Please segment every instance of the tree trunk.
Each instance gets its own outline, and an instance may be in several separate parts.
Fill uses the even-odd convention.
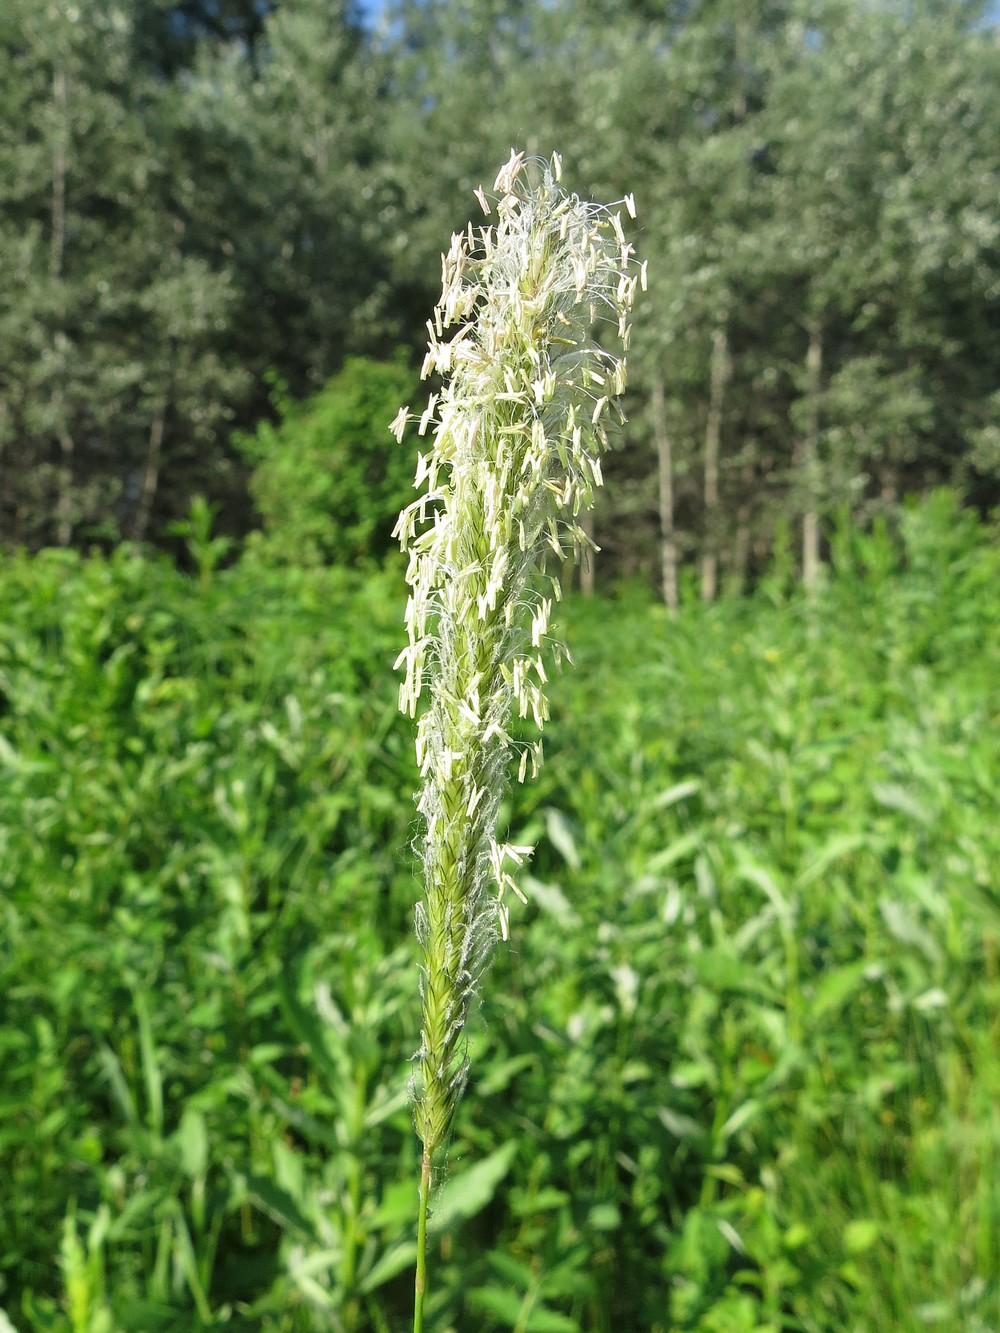
[[[57,67],[53,73],[52,93],[57,115],[57,126],[53,143],[50,260],[50,273],[54,286],[62,287],[66,224],[66,183],[67,161],[66,126],[67,91],[65,72]],[[62,406],[63,392],[59,389],[54,396],[60,421],[57,431],[60,459],[57,471],[56,539],[59,546],[68,547],[72,537],[72,465],[74,442],[67,425]],[[66,334],[61,330],[55,334],[55,346],[64,365],[67,346]],[[60,301],[60,316],[66,317]]]
[[[806,362],[807,417],[801,452],[802,485],[804,498],[802,540],[802,572],[804,588],[810,595],[814,593],[818,584],[820,562],[819,545],[819,475],[820,392],[822,368],[822,331],[818,321],[809,324],[809,340]]]
[[[52,225],[50,245],[50,271],[53,280],[59,280],[62,275],[65,240],[65,205],[67,164],[66,121],[67,90],[65,72],[57,68],[53,74],[53,98],[57,111],[57,127],[53,144],[52,181]]]
[[[8,485],[6,475],[8,464],[6,443],[6,430],[8,410],[6,397],[0,397],[0,498],[0,523],[0,544],[4,542],[6,535],[7,517],[12,487]]]
[[[165,406],[161,406],[155,414],[150,428],[146,459],[132,531],[132,540],[137,543],[142,542],[145,538],[153,502],[158,486],[161,455],[165,424]]]
[[[704,456],[704,546],[702,561],[702,598],[706,601],[714,600],[717,590],[718,568],[718,480],[722,414],[725,389],[731,373],[731,365],[726,329],[719,327],[712,332],[712,344],[709,411],[706,426]]]
[[[679,604],[676,545],[674,523],[672,444],[666,425],[663,381],[658,375],[653,381],[651,399],[653,435],[658,461],[659,509],[661,544],[662,593],[671,616],[677,616]]]

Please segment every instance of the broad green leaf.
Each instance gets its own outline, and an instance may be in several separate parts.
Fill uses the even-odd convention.
[[[288,1025],[297,1038],[306,1048],[310,1057],[327,1075],[336,1087],[343,1078],[343,1060],[331,1053],[328,1043],[329,1028],[318,1021],[317,1015],[305,1007],[299,998],[294,981],[282,975],[278,980],[277,993],[282,1013]]]
[[[507,1327],[514,1328],[518,1326],[522,1316],[524,1297],[506,1287],[488,1286],[475,1288],[469,1295],[470,1304],[500,1320]]]
[[[872,964],[868,961],[861,961],[844,965],[824,974],[817,985],[808,1010],[809,1021],[816,1022],[830,1011],[839,1009],[859,987],[864,979],[866,972]]]
[[[759,970],[733,953],[723,948],[716,948],[693,954],[689,963],[700,982],[715,989],[742,991],[773,999],[777,993],[760,974]]]
[[[866,833],[850,833],[836,836],[829,840],[800,872],[796,880],[797,886],[801,888],[807,887],[822,878],[828,868],[837,861],[870,844],[870,836]]]
[[[141,1134],[141,1126],[133,1097],[124,1076],[118,1056],[108,1047],[103,1045],[99,1049],[99,1058],[103,1071],[121,1111],[134,1135]]]
[[[684,1140],[697,1141],[704,1138],[706,1133],[705,1128],[689,1116],[679,1113],[668,1107],[662,1106],[657,1108],[657,1116],[669,1132],[677,1138]]]
[[[397,1244],[387,1249],[360,1280],[359,1289],[366,1293],[373,1291],[393,1278],[400,1272],[413,1266],[416,1259],[417,1248],[415,1242],[405,1241]]]
[[[409,1225],[415,1216],[417,1206],[418,1186],[416,1181],[406,1180],[399,1180],[388,1183],[383,1192],[372,1221],[372,1229],[385,1228],[391,1234]]]
[[[880,1230],[879,1223],[872,1219],[856,1219],[847,1224],[844,1230],[843,1237],[844,1247],[848,1254],[856,1255],[869,1251],[879,1238]]]
[[[189,1107],[185,1109],[174,1138],[180,1150],[181,1164],[186,1174],[192,1179],[196,1179],[204,1175],[208,1159],[208,1139],[206,1123],[204,1117],[200,1112]]]
[[[546,883],[532,876],[524,876],[524,887],[529,900],[536,903],[546,913],[568,927],[577,925],[580,919],[576,910],[558,885]]]
[[[885,808],[905,814],[920,824],[928,824],[932,818],[931,814],[921,802],[908,790],[896,784],[882,783],[871,783],[872,794],[877,803]]]
[[[764,1109],[763,1105],[756,1099],[750,1098],[729,1115],[719,1131],[719,1139],[723,1144],[730,1138],[756,1119]]]
[[[302,1211],[292,1195],[269,1178],[257,1175],[250,1175],[245,1178],[246,1187],[251,1199],[269,1216],[283,1228],[290,1228],[301,1233],[318,1244],[320,1239],[313,1224]]]
[[[937,963],[941,957],[941,948],[935,939],[915,918],[908,904],[892,899],[884,898],[879,901],[879,909],[886,926],[893,937],[901,943],[919,949],[930,963]]]
[[[494,1251],[489,1254],[489,1264],[496,1274],[505,1280],[511,1288],[520,1288],[526,1292],[537,1282],[537,1272],[526,1262],[504,1251]]]
[[[621,1225],[622,1220],[620,1210],[614,1203],[600,1203],[590,1208],[587,1219],[590,1226],[596,1230],[608,1232],[618,1229]]]
[[[406,1087],[391,1090],[387,1088],[379,1089],[374,1100],[366,1110],[364,1118],[364,1125],[366,1129],[372,1129],[381,1124],[406,1107],[410,1099],[410,1094]]]
[[[536,1191],[512,1191],[510,1208],[515,1215],[529,1217],[558,1210],[566,1206],[571,1200],[571,1196],[565,1191],[553,1188],[549,1188]]]
[[[657,874],[661,873],[679,861],[691,855],[700,845],[702,840],[700,833],[690,832],[681,836],[666,848],[655,854],[647,861],[645,868],[646,874]]]
[[[665,809],[700,792],[702,784],[698,779],[690,779],[676,784],[658,794],[653,800],[650,807],[655,810]]]
[[[793,907],[785,891],[779,887],[775,875],[761,865],[749,862],[742,862],[737,869],[737,876],[743,880],[756,886],[763,892],[774,909],[779,920],[787,925],[791,922],[793,915]]]
[[[474,1307],[485,1311],[511,1328],[523,1329],[525,1333],[579,1333],[579,1324],[566,1316],[533,1304],[506,1289],[494,1286],[474,1288],[469,1298]]]
[[[481,1077],[475,1080],[476,1093],[481,1096],[492,1096],[504,1091],[515,1077],[524,1070],[531,1067],[535,1062],[535,1057],[525,1054],[512,1057],[497,1064],[491,1064],[486,1066]]]
[[[578,871],[581,865],[581,859],[571,824],[565,815],[557,809],[550,807],[545,810],[546,832],[549,840],[559,852],[571,870]]]
[[[428,1229],[434,1232],[446,1231],[481,1211],[493,1198],[497,1187],[509,1170],[517,1151],[517,1142],[509,1142],[475,1165],[448,1178],[436,1197],[432,1198],[432,1211]]]
[[[146,1095],[148,1124],[152,1134],[158,1139],[162,1133],[164,1120],[163,1085],[159,1057],[153,1033],[149,1008],[145,995],[138,986],[133,986],[132,993],[138,1027],[142,1069]]]

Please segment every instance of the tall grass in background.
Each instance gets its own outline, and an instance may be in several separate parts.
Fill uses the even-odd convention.
[[[1000,1325],[1000,892],[1000,537],[943,493],[905,511],[898,530],[835,533],[830,583],[807,605],[778,569],[750,599],[687,607],[675,623],[640,589],[561,609],[578,668],[564,674],[537,781],[512,788],[500,813],[516,843],[535,844],[526,904],[510,901],[512,949],[499,949],[471,1038],[470,1094],[459,1107],[430,1233],[435,1275],[424,1318],[436,1330],[854,1333],[990,1333]],[[412,864],[404,854],[419,775],[390,677],[403,601],[400,575],[272,568],[253,558],[188,579],[163,561],[53,553],[4,560],[0,582],[0,1308],[17,1333],[180,1333],[224,1327],[246,1333],[392,1333],[412,1319],[412,1184],[420,1166],[404,1075],[420,1013],[413,991]]]

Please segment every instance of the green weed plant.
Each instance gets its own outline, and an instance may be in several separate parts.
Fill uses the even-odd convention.
[[[538,781],[511,791],[499,815],[514,842],[536,845],[524,904],[511,900],[511,936],[471,1024],[470,1092],[456,1112],[448,1173],[429,1226],[435,1274],[427,1326],[463,1332],[836,1333],[986,1333],[1000,1326],[1000,893],[1000,539],[945,492],[905,511],[898,529],[835,532],[828,585],[809,603],[775,577],[748,599],[685,607],[676,623],[641,589],[625,587],[560,611],[578,666],[562,675]],[[9,556],[0,571],[0,1309],[17,1333],[230,1329],[256,1333],[397,1333],[410,1323],[414,1179],[420,1165],[404,1085],[417,1015],[411,918],[416,767],[390,675],[404,598],[400,575],[273,567],[245,556],[204,582],[124,551],[112,557]]]

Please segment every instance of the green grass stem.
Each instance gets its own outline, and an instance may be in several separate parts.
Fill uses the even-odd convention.
[[[424,1305],[427,1287],[427,1227],[432,1175],[431,1154],[425,1146],[423,1151],[419,1187],[417,1239],[417,1253],[416,1260],[413,1333],[422,1333]]]

